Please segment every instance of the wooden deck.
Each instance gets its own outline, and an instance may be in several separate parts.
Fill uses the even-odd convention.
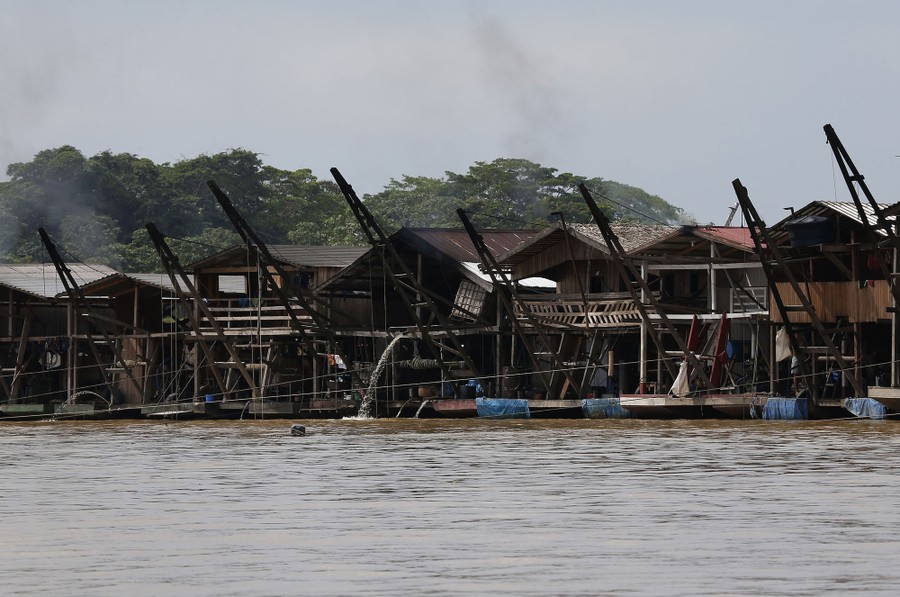
[[[762,417],[762,409],[765,405],[767,394],[747,393],[745,394],[714,394],[682,398],[664,394],[625,394],[620,396],[620,404],[637,418],[688,419],[709,418],[726,418],[747,419],[754,418],[750,409],[754,409],[758,417]]]
[[[873,386],[869,386],[868,391],[868,396],[885,405],[890,413],[900,413],[900,388]]]
[[[359,411],[360,401],[349,399],[318,399],[299,401],[279,401],[263,399],[249,401],[245,418],[331,418],[341,418],[347,416],[353,416]]]

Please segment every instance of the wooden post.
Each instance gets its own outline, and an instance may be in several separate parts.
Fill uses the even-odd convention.
[[[769,387],[769,391],[771,395],[777,395],[776,392],[777,385],[780,381],[780,365],[775,359],[775,340],[777,333],[776,326],[771,323],[771,320],[767,320],[769,333],[768,336],[769,359],[770,367],[769,376],[770,380]],[[770,300],[766,304],[771,305]]]
[[[897,309],[900,308],[900,304],[894,297],[891,314],[891,336],[892,340],[891,345],[891,387],[897,387],[900,383],[900,356],[900,317],[898,317]],[[895,280],[899,270],[897,261],[900,256],[896,245],[893,250],[892,270]],[[898,234],[900,234],[900,226],[895,225],[898,230]],[[890,284],[894,281],[888,280],[887,283]]]
[[[862,351],[860,345],[862,341],[861,330],[861,325],[858,320],[852,325],[853,329],[853,335],[854,357],[853,366],[854,374],[858,379],[862,379],[861,374],[862,372],[859,361]],[[859,278],[859,262],[860,258],[859,254],[858,239],[855,232],[851,232],[851,282],[858,282]],[[847,383],[846,377],[842,374],[838,385],[840,389],[840,398],[846,397],[845,387]],[[846,355],[846,347],[842,347],[841,353]],[[880,250],[876,245],[875,250]],[[841,363],[842,368],[845,363]],[[892,282],[888,280],[889,285]],[[861,393],[858,397],[862,397]]]
[[[136,284],[133,291],[134,295],[133,304],[133,316],[132,325],[134,329],[140,327],[138,322],[139,316],[139,288]]]
[[[13,335],[13,320],[14,312],[13,308],[14,302],[14,294],[12,288],[10,288],[8,294],[9,308],[8,329],[8,333],[7,335],[11,338]]]
[[[73,396],[77,387],[77,350],[73,317],[73,306],[70,300],[67,304],[67,332],[69,343],[67,355],[67,372],[66,376],[67,380],[66,397],[67,400]]]
[[[645,393],[648,381],[648,335],[647,322],[645,318],[641,318],[640,327],[639,382],[640,381],[641,393]],[[647,271],[647,264],[641,264],[641,274],[646,281]],[[641,300],[646,301],[646,295],[643,287],[641,290]]]
[[[24,373],[23,369],[29,364],[29,360],[25,358],[28,345],[28,340],[33,313],[31,309],[27,309],[23,323],[15,366],[15,370],[11,390],[10,401],[14,403],[18,400],[24,381]]]
[[[716,271],[713,264],[713,261],[716,255],[715,243],[710,243],[710,261],[708,265],[708,272],[709,302],[710,311],[713,313],[717,313],[716,281]]]
[[[497,332],[496,337],[495,362],[494,375],[494,396],[500,396],[497,392],[502,383],[502,371],[504,366],[503,361],[503,345],[502,322],[502,316],[503,308],[499,301],[496,301],[496,328]],[[487,388],[487,384],[485,384],[485,391],[490,392]]]

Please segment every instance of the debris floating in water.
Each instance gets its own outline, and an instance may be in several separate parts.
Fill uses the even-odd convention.
[[[306,436],[306,430],[305,426],[299,424],[295,424],[291,426],[291,436]]]

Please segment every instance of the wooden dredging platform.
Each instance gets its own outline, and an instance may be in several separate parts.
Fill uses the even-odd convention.
[[[723,419],[748,419],[761,418],[768,396],[764,394],[749,393],[745,394],[726,394],[684,397],[677,397],[669,395],[661,395],[633,394],[620,396],[621,405],[636,418],[681,419],[700,419],[704,418]]]
[[[541,230],[477,230],[460,210],[461,228],[384,230],[336,169],[332,173],[370,247],[266,246],[214,182],[209,187],[244,243],[190,264],[182,265],[161,231],[147,224],[165,273],[121,273],[104,266],[63,263],[51,239],[42,237],[54,265],[0,266],[0,417],[8,420],[135,417],[155,419],[378,417],[501,417],[771,418],[775,403],[797,402],[797,418],[854,418],[855,399],[872,399],[891,417],[900,412],[900,334],[897,260],[888,256],[900,250],[894,222],[900,207],[875,203],[830,127],[826,131],[854,202],[812,202],[770,228],[762,222],[739,179],[732,183],[747,226],[673,226],[609,222],[583,184],[580,190],[595,222],[568,224],[562,214]]]

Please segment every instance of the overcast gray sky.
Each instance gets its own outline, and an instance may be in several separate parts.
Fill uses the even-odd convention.
[[[337,166],[360,194],[378,192],[392,179],[406,174],[439,177],[446,171],[463,172],[476,161],[520,156],[563,171],[636,185],[694,214],[698,221],[722,223],[735,199],[730,181],[739,176],[764,219],[771,224],[785,216],[784,207],[848,197],[821,128],[831,122],[879,201],[895,203],[900,161],[897,108],[900,85],[900,3],[892,0],[699,1],[584,0],[448,1],[361,0],[228,2],[223,0],[83,1],[0,0],[0,166],[31,159],[37,151],[70,143],[89,156],[104,150],[133,153],[162,163],[240,147],[259,152],[265,162],[284,169],[311,168],[319,178],[330,178],[328,167]]]

